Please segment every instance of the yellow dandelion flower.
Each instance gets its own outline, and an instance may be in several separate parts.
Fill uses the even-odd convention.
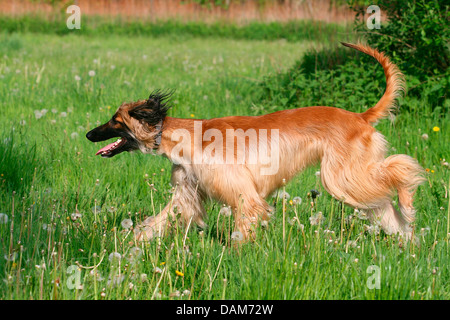
[[[160,264],[161,266],[166,264],[164,263],[166,262],[161,262]]]
[[[434,173],[436,171],[432,170],[431,169],[431,173]]]
[[[183,273],[177,270],[175,272],[177,276],[183,277],[185,275]]]
[[[191,119],[192,118],[196,116],[194,114],[190,114]]]
[[[110,109],[111,107],[112,106],[107,106],[107,109]]]
[[[436,132],[440,131],[440,128],[436,126],[434,128],[433,126],[433,131]]]
[[[289,203],[291,205],[293,205],[293,200],[290,200]]]

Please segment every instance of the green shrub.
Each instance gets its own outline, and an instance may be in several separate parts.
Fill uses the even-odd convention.
[[[449,33],[447,20],[449,6],[435,1],[417,1],[412,3],[401,0],[389,1],[384,0],[377,2],[388,15],[388,23],[382,23],[382,30],[367,31],[366,22],[357,20],[356,31],[363,31],[369,45],[387,54],[406,76],[408,95],[401,108],[413,111],[425,103],[435,110],[446,114],[449,110],[449,101],[448,97],[450,74],[448,69],[449,59],[448,45]],[[261,82],[262,92],[260,99],[263,107],[257,109],[269,111],[286,108],[319,105],[334,106],[357,112],[362,111],[374,105],[382,95],[386,85],[382,68],[375,60],[354,50],[349,50],[336,44],[334,47],[326,47],[319,50],[310,50],[291,69],[286,72],[267,77]],[[357,12],[357,17],[368,8],[360,1],[350,1]],[[420,100],[420,103],[409,103],[414,100]]]
[[[450,16],[449,10],[450,6],[448,2],[436,0],[419,0],[415,1],[403,0],[378,0],[377,4],[387,16],[387,23],[381,23],[381,29],[367,30],[366,21],[359,19],[367,6],[355,5],[353,0],[350,2],[357,13],[356,28],[359,32],[363,32],[368,44],[382,51],[387,52],[403,71],[416,76],[422,80],[429,76],[440,75],[446,72],[450,64],[449,49],[449,39],[450,32],[448,20]],[[373,4],[366,1],[368,5]]]

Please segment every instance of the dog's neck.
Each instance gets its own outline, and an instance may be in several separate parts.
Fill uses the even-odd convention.
[[[194,137],[194,121],[204,121],[200,119],[186,119],[169,117],[165,117],[165,118],[162,124],[161,131],[159,147],[155,149],[156,153],[162,155],[166,156],[170,161],[176,161],[172,152],[175,147],[181,148],[186,150],[184,145],[189,145],[190,147]],[[183,136],[188,133],[189,133],[191,140]]]

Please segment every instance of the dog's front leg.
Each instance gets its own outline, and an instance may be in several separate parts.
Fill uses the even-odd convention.
[[[171,182],[175,189],[172,199],[158,215],[146,218],[141,224],[136,227],[135,232],[135,236],[138,241],[143,241],[150,240],[156,236],[162,236],[171,226],[171,222],[177,219],[176,215],[179,215],[179,220],[183,226],[187,226],[192,223],[195,223],[202,227],[204,226],[203,218],[205,214],[203,205],[204,195],[203,191],[199,188],[196,178],[183,167],[179,165],[174,165],[172,169],[172,177]]]

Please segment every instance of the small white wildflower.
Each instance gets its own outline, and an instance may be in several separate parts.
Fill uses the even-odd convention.
[[[315,174],[316,177],[320,177],[321,172],[320,171],[316,171]]]
[[[75,221],[83,216],[79,213],[77,211],[76,213],[72,213],[71,215],[71,219],[74,221]]]
[[[187,289],[183,291],[182,294],[183,295],[190,295],[191,294],[190,290],[187,290]]]
[[[76,81],[80,81],[81,79],[82,78],[78,75],[74,75],[76,76],[74,77]]]
[[[79,137],[79,134],[77,132],[73,132],[72,134],[71,132],[71,139],[75,139]]]
[[[67,115],[67,113],[65,112],[61,112],[60,115],[62,117],[66,117]]]
[[[158,274],[162,274],[162,269],[158,267],[155,267],[153,271],[153,272]]]
[[[133,223],[131,219],[125,219],[121,222],[121,226],[125,229],[130,229],[133,225]]]
[[[267,229],[268,227],[268,221],[266,220],[262,220],[261,223],[261,227]]]
[[[51,112],[55,114],[58,113],[58,110],[54,108],[53,109],[52,107]]]
[[[40,110],[35,110],[34,112],[36,120],[37,119],[39,119],[43,117],[43,115]]]
[[[88,74],[90,77],[94,77],[96,74],[97,73],[93,70],[90,70],[88,73]]]
[[[113,70],[117,67],[115,65],[111,65],[110,68],[112,70]]]
[[[8,215],[4,213],[0,213],[0,224],[7,224],[8,222]]]
[[[140,275],[140,281],[142,282],[146,282],[148,277],[147,274],[143,273]]]

